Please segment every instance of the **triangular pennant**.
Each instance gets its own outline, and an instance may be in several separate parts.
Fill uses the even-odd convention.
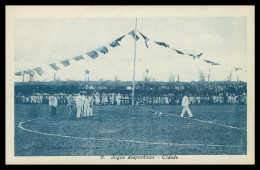
[[[57,71],[61,68],[57,67],[57,65],[55,63],[53,63],[48,66],[50,66],[55,70]]]
[[[150,39],[145,36],[140,32],[138,31],[144,39],[145,41],[146,46],[148,49],[148,44],[147,44]]]
[[[115,41],[119,42],[126,36],[124,35],[119,38],[115,40]]]
[[[21,71],[19,72],[15,72],[15,75],[18,76],[22,76],[23,74],[23,72]]]
[[[209,64],[214,65],[220,65],[220,64],[207,60],[203,60]]]
[[[112,41],[114,42],[109,43],[110,46],[114,48],[115,47],[121,45],[116,41]]]
[[[33,69],[41,76],[44,72],[41,67],[38,67]]]
[[[96,51],[100,52],[104,54],[106,54],[108,51],[108,49],[104,46],[101,47],[96,49]]]
[[[184,53],[178,50],[174,49],[172,50],[174,50],[179,54],[183,55]]]
[[[159,45],[169,48],[170,46],[167,44],[163,42],[159,42],[153,41]]]
[[[98,53],[94,50],[92,50],[92,51],[85,53],[93,59],[97,58],[98,57]]]
[[[66,67],[70,65],[69,59],[65,60],[64,60],[60,62],[62,64]]]
[[[201,53],[197,55],[197,58],[201,58],[199,57],[204,53]]]
[[[85,58],[81,55],[74,57],[73,59],[77,61],[84,59]]]
[[[132,31],[127,34],[131,35],[137,42],[139,39],[139,38],[135,33],[133,29]]]

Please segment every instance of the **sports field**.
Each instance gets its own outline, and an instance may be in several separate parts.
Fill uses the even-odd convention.
[[[15,106],[15,156],[72,156],[127,155],[232,155],[243,155],[247,154],[246,105],[210,105],[206,106],[196,105],[191,105],[190,108],[194,116],[193,118],[180,118],[181,106],[171,105],[154,106],[153,110],[151,106],[94,106],[94,116],[80,119],[69,119],[69,107],[65,105],[59,105],[57,108],[57,117],[53,119],[50,117],[48,105],[38,105],[24,104]],[[162,111],[163,116],[160,118],[153,116],[154,110]]]

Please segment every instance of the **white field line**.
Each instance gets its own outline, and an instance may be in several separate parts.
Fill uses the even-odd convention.
[[[212,124],[225,127],[229,128],[236,129],[244,131],[248,131],[246,129],[232,126],[222,124],[211,121],[207,121],[194,118],[186,117],[181,117],[184,118],[197,121],[205,123]],[[169,116],[179,117],[180,119],[180,116],[175,114],[165,113],[164,114],[164,115]],[[154,110],[150,109],[137,106],[135,106],[142,109],[151,111],[155,112],[157,110]]]
[[[37,119],[33,119],[24,121],[19,123],[18,127],[22,130],[38,134],[42,135],[51,136],[67,138],[73,139],[88,140],[103,141],[120,142],[126,142],[133,143],[144,144],[161,145],[181,146],[198,146],[215,147],[225,147],[240,148],[245,147],[247,146],[235,145],[226,145],[208,144],[191,144],[173,143],[155,142],[135,141],[137,140],[121,140],[101,138],[102,139],[94,138],[90,138],[78,137],[70,136],[55,134],[46,133],[33,130],[29,129],[23,127],[22,124],[27,122],[34,121],[42,119],[46,119],[44,118],[39,118]]]

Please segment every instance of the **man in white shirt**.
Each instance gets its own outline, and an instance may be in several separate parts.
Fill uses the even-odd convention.
[[[180,117],[183,117],[186,111],[187,111],[188,115],[190,116],[188,117],[193,117],[193,116],[189,108],[190,101],[189,100],[187,96],[189,94],[186,92],[182,100],[182,105],[183,109],[181,114]]]
[[[84,101],[82,95],[82,93],[80,93],[76,98],[77,113],[76,116],[78,118],[80,118],[81,115],[84,111],[83,104],[84,106]]]
[[[51,112],[51,115],[54,116],[56,115],[56,108],[58,104],[57,98],[54,96],[50,96],[49,99],[49,106],[51,106],[51,110],[50,108]]]
[[[117,105],[120,105],[121,103],[121,94],[119,92],[118,95],[117,94],[116,99]]]

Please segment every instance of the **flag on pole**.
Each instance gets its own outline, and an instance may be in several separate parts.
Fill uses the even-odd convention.
[[[19,72],[15,72],[15,75],[18,76],[22,76],[23,74],[23,72],[21,71]]]
[[[83,59],[85,58],[81,55],[74,57],[74,60],[78,61]]]
[[[108,44],[110,45],[110,46],[114,48],[115,47],[120,45],[116,40]]]
[[[119,42],[126,36],[124,35],[119,38],[114,41]]]
[[[140,32],[138,31],[144,39],[145,41],[146,46],[148,49],[148,44],[147,44],[150,39],[145,36]]]
[[[38,67],[33,69],[41,76],[44,72],[41,67]]]
[[[57,67],[57,65],[55,63],[53,63],[48,66],[50,66],[55,70],[57,71],[61,68]]]
[[[153,41],[156,43],[161,46],[163,46],[167,48],[171,47],[167,44],[163,42],[159,42]]]
[[[64,60],[60,62],[62,64],[66,67],[70,65],[69,59],[65,60]]]
[[[32,70],[28,70],[24,71],[25,74],[29,74],[32,78],[34,76],[35,72]]]
[[[88,74],[91,72],[88,70],[87,69],[85,73]]]
[[[174,50],[179,54],[183,55],[184,53],[178,50],[174,49],[172,50]]]
[[[131,35],[137,42],[139,39],[139,37],[135,34],[134,30],[131,31],[127,34]]]
[[[101,47],[96,49],[96,51],[100,52],[104,54],[106,54],[108,51],[108,49],[104,46]]]
[[[94,50],[92,50],[92,51],[85,53],[93,59],[97,58],[98,57],[98,53]]]

